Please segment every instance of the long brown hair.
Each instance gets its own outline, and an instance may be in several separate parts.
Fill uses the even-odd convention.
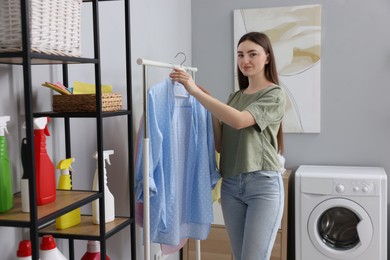
[[[267,35],[263,33],[259,32],[249,32],[241,37],[237,45],[237,47],[244,41],[248,40],[259,45],[264,49],[265,53],[269,55],[269,62],[265,65],[264,70],[264,74],[267,80],[279,86],[279,81],[277,72],[275,59],[272,46],[270,41]],[[239,89],[242,90],[248,87],[249,83],[248,77],[244,76],[237,64],[237,69]],[[284,151],[284,145],[282,124],[281,122],[277,136],[278,146],[278,153],[282,154]]]

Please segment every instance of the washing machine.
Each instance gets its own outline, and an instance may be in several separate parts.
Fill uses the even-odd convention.
[[[383,168],[377,167],[320,166],[316,165],[303,165],[298,167],[295,174],[295,250],[296,260],[350,260],[387,260],[387,176]]]

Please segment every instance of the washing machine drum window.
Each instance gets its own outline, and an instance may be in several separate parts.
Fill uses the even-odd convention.
[[[365,209],[355,202],[348,199],[340,198],[333,198],[322,201],[312,211],[308,219],[307,230],[311,241],[317,250],[330,259],[351,260],[362,254],[369,246],[373,238],[373,225],[370,218]]]
[[[325,244],[335,249],[342,250],[347,250],[355,247],[359,242],[359,237],[357,229],[357,226],[360,221],[359,217],[355,213],[350,210],[346,208],[340,207],[334,207],[325,211],[320,217],[318,223],[318,233]]]

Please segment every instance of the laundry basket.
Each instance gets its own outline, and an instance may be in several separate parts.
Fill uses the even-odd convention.
[[[82,0],[29,0],[30,17],[29,24],[31,51],[33,52],[58,55],[67,56],[80,56],[80,31],[81,9]],[[21,0],[0,0],[0,52],[16,52],[22,50],[22,32],[21,9]]]
[[[53,100],[52,104],[54,112],[96,112],[96,94],[76,94],[74,95],[53,95]],[[121,94],[115,93],[103,93],[101,98],[102,108],[102,112],[116,111],[122,109],[122,98]]]

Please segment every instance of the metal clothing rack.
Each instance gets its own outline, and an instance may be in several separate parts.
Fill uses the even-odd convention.
[[[150,205],[149,201],[150,197],[149,190],[149,180],[148,176],[149,170],[149,138],[148,127],[147,98],[148,94],[147,69],[148,66],[168,68],[180,67],[188,71],[191,71],[193,79],[195,80],[195,73],[199,70],[194,67],[188,67],[182,66],[185,60],[179,65],[149,60],[138,58],[136,63],[143,66],[143,103],[144,125],[143,155],[143,188],[144,204],[143,214],[144,218],[143,223],[144,256],[144,260],[149,260],[150,258]],[[196,239],[196,260],[200,260],[200,241]],[[180,51],[175,57],[179,54],[183,54],[185,58],[185,54]]]

